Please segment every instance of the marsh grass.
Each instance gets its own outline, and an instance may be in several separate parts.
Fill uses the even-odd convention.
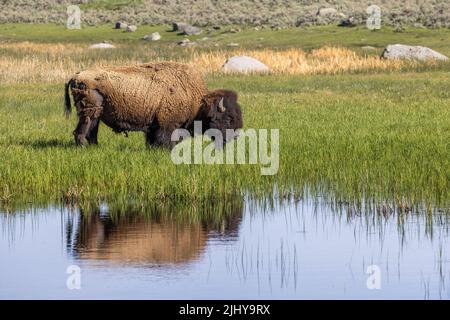
[[[87,28],[78,33],[54,26],[7,25],[0,36],[4,40],[0,45],[0,155],[0,206],[13,207],[31,203],[43,206],[55,202],[70,205],[106,202],[127,203],[208,203],[217,204],[245,195],[256,198],[302,198],[306,192],[337,204],[353,204],[357,210],[370,204],[386,214],[399,207],[406,213],[423,208],[449,208],[450,166],[450,95],[447,88],[449,64],[384,61],[377,58],[380,46],[398,36],[385,29],[378,33],[360,29],[347,30],[328,27],[260,32],[245,30],[237,34],[218,33],[211,36],[211,42],[191,48],[179,48],[173,43],[180,37],[172,33],[165,33],[160,44],[147,44],[139,40],[142,34],[117,33],[109,27]],[[173,165],[168,151],[156,148],[146,149],[142,133],[132,133],[127,139],[101,124],[98,147],[76,148],[71,134],[76,124],[76,116],[67,121],[63,115],[63,83],[73,72],[98,64],[131,64],[154,60],[175,60],[190,63],[205,73],[209,88],[226,88],[238,91],[243,108],[245,128],[280,129],[280,169],[276,176],[260,176],[260,165]],[[235,54],[250,54],[269,65],[273,71],[270,75],[233,75],[217,72],[226,58]],[[439,48],[450,33],[446,31],[405,31],[401,37],[413,43],[430,44]],[[107,36],[115,37],[117,48],[113,50],[89,50],[87,45]],[[240,41],[243,45],[237,49],[215,48],[214,43],[224,44],[230,41]],[[363,53],[359,46],[372,44],[379,48],[373,53]],[[165,27],[143,27],[140,33],[158,30]]]
[[[11,203],[116,201],[123,202],[171,202],[218,203],[247,194],[256,198],[269,197],[276,193],[280,198],[292,196],[302,197],[306,189],[312,195],[324,196],[334,201],[364,203],[371,199],[379,204],[385,203],[406,208],[429,205],[446,208],[449,204],[450,148],[450,132],[449,95],[446,89],[447,72],[421,73],[297,76],[280,75],[262,76],[212,75],[207,77],[209,88],[231,88],[240,93],[246,128],[280,128],[280,169],[276,176],[260,176],[260,165],[173,165],[168,151],[158,148],[146,149],[142,133],[131,133],[128,138],[115,134],[103,124],[100,128],[98,147],[76,148],[71,133],[76,123],[75,117],[65,120],[62,110],[62,85],[36,84],[3,86],[0,92],[0,115],[4,124],[0,129],[0,148],[3,160],[0,164],[0,181]]]

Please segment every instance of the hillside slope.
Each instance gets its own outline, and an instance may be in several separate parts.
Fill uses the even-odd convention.
[[[356,23],[364,23],[368,15],[366,11],[369,4],[377,4],[382,10],[382,20],[384,24],[393,25],[403,25],[420,24],[427,27],[450,27],[450,4],[448,0],[338,0],[245,0],[241,1],[197,0],[38,0],[32,2],[25,0],[0,0],[0,23],[15,22],[38,23],[65,23],[67,16],[67,5],[78,4],[82,11],[82,23],[90,25],[112,23],[118,20],[125,20],[130,23],[156,25],[169,23],[173,21],[184,21],[199,25],[230,24],[244,25],[293,26],[304,26],[322,24],[336,23],[344,17],[353,17]],[[334,8],[337,12],[333,14],[318,15],[318,10],[322,8]]]

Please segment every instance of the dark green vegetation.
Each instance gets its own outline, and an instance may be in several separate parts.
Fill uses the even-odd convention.
[[[2,12],[0,23],[15,23],[19,22],[34,23],[54,23],[65,24],[67,17],[67,5],[78,5],[82,11],[82,24],[97,25],[114,22],[120,19],[133,24],[161,25],[175,21],[182,21],[204,26],[237,24],[241,25],[285,27],[337,24],[343,19],[352,17],[355,24],[365,24],[368,17],[367,7],[374,4],[380,6],[383,25],[403,26],[417,24],[433,28],[450,26],[450,3],[446,0],[314,0],[232,0],[228,1],[208,0],[59,0],[37,0],[33,1],[17,0],[2,0],[1,4]],[[321,8],[332,8],[332,12],[317,14]]]
[[[304,77],[286,76],[216,76],[207,78],[210,88],[226,87],[238,90],[244,110],[245,128],[280,128],[280,170],[276,176],[260,176],[260,165],[173,165],[168,151],[159,149],[148,150],[145,146],[143,134],[117,135],[104,125],[100,127],[99,147],[75,148],[71,133],[75,125],[75,117],[65,121],[62,112],[62,85],[7,85],[0,92],[0,115],[3,124],[0,128],[0,148],[3,160],[0,164],[0,197],[3,202],[56,201],[62,197],[68,201],[117,200],[159,200],[216,201],[247,192],[252,196],[259,197],[272,194],[275,186],[283,196],[292,195],[301,196],[306,188],[313,194],[322,194],[333,199],[362,202],[365,198],[405,205],[427,204],[442,207],[448,206],[450,197],[450,95],[447,89],[448,74],[443,72],[413,74],[317,76]]]

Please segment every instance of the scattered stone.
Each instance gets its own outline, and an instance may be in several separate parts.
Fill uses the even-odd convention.
[[[270,71],[269,67],[263,63],[256,59],[248,56],[233,56],[226,61],[222,67],[223,70],[228,72],[250,73],[255,72],[262,73],[266,73]]]
[[[187,26],[187,24],[185,23],[173,22],[172,25],[172,32],[183,31],[185,26]]]
[[[183,46],[189,46],[197,44],[194,42],[192,42],[188,39],[183,39],[183,40],[178,42],[178,45]]]
[[[127,23],[121,21],[117,21],[119,22],[116,22],[115,27],[115,29],[126,29],[128,25]]]
[[[220,30],[221,28],[221,26],[216,25],[212,27],[214,30]]]
[[[182,33],[186,35],[198,35],[202,33],[202,29],[199,28],[194,26],[189,25],[185,27]]]
[[[149,41],[157,41],[161,39],[161,34],[160,36],[159,32],[155,32],[150,35],[145,35],[143,38],[144,40]]]
[[[133,25],[129,25],[126,27],[126,31],[129,32],[135,32],[137,30],[137,26]]]
[[[203,37],[203,38],[199,40],[204,41],[210,40],[209,39],[209,37]]]
[[[363,50],[369,51],[376,50],[376,48],[372,46],[364,46],[360,48]]]
[[[172,30],[173,32],[177,32],[177,30],[180,34],[189,35],[198,35],[202,33],[202,29],[199,28],[188,24],[186,23],[182,23],[174,22],[172,25]]]
[[[448,57],[429,48],[421,46],[412,46],[400,44],[396,44],[392,45],[389,45],[386,47],[381,55],[381,58],[390,59],[413,59],[422,61],[431,60],[436,60],[447,61]]]
[[[341,21],[338,25],[338,26],[343,27],[354,27],[356,26],[355,19],[352,17],[350,17],[350,18],[342,20]]]
[[[89,45],[89,49],[110,49],[115,48],[115,46],[111,44],[107,43],[98,43],[94,44],[93,43],[90,47]]]
[[[229,47],[237,47],[240,45],[237,43],[230,43],[226,45]]]
[[[236,28],[232,28],[227,31],[230,33],[239,33],[241,30],[242,29]]]

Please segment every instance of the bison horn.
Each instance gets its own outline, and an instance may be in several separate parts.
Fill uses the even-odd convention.
[[[221,112],[225,112],[224,101],[224,99],[223,96],[219,102],[218,110]]]

